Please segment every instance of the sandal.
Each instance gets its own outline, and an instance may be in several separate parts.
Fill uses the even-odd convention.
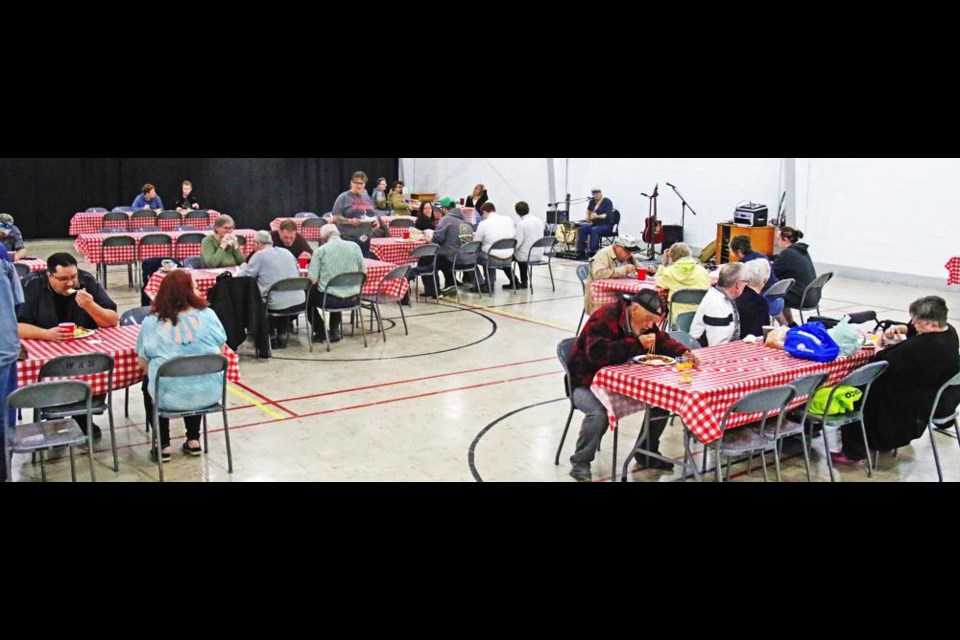
[[[168,452],[161,452],[161,458],[164,463],[171,461],[172,457],[172,453]],[[156,462],[157,460],[157,450],[154,446],[150,451],[150,457],[151,461]]]
[[[201,456],[203,452],[202,447],[198,446],[197,448],[190,448],[185,441],[182,446],[182,451],[187,454],[193,456]]]

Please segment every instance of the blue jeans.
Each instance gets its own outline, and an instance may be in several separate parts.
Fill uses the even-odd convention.
[[[17,367],[16,362],[0,367],[0,407],[6,400],[8,395],[16,389],[17,383],[16,371]],[[0,463],[0,482],[6,481],[6,432],[0,435]],[[16,410],[10,409],[7,414],[7,420],[6,424],[12,428],[16,421]]]
[[[579,231],[577,245],[577,252],[584,252],[584,247],[589,237],[589,253],[596,253],[599,249],[601,236],[607,234],[611,234],[613,230],[613,226],[608,224],[586,224],[579,227]]]

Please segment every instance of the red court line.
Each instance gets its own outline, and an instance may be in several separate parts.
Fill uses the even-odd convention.
[[[232,384],[265,401],[265,404],[272,405],[292,416],[298,415],[295,412],[290,410],[257,391],[239,382],[233,382]],[[252,407],[256,405],[248,405]]]
[[[555,376],[561,373],[555,371],[494,381],[450,389],[412,395],[349,406],[325,410],[284,418],[268,420],[229,427],[233,431],[266,424],[271,424],[310,417],[348,411],[358,409],[416,399],[460,391],[471,390],[496,385],[548,376]],[[117,450],[150,445],[150,441],[139,443],[132,443],[117,446]],[[95,449],[94,453],[111,452],[109,446],[105,449]],[[210,428],[207,433],[214,433],[223,432],[222,428],[215,429]],[[172,443],[182,438],[171,438]]]

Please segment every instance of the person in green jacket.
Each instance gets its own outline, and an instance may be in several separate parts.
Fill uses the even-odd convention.
[[[245,262],[245,256],[239,248],[239,242],[233,232],[235,228],[234,220],[229,215],[220,215],[214,223],[214,234],[207,236],[201,244],[201,259],[204,267],[217,268],[239,266]]]
[[[668,291],[670,301],[675,292],[683,289],[708,290],[711,285],[710,275],[697,259],[692,257],[692,252],[687,244],[680,242],[672,245],[664,254],[664,263],[654,271],[652,266],[648,268],[648,272],[653,275],[657,286]],[[697,304],[671,304],[671,324],[679,314],[697,311]]]

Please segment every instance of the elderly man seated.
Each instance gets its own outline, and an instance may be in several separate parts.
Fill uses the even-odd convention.
[[[688,353],[697,360],[688,348],[672,339],[657,328],[665,312],[665,304],[658,294],[651,290],[644,290],[635,295],[624,295],[614,304],[604,306],[589,318],[574,346],[569,363],[573,404],[585,413],[575,452],[570,459],[572,466],[570,475],[579,481],[591,481],[590,466],[602,438],[609,426],[606,408],[589,389],[597,372],[605,366],[623,364],[633,357],[653,350],[656,354],[677,357]],[[659,454],[659,441],[670,412],[651,406],[650,431],[647,451]],[[669,470],[673,467],[671,463],[637,453],[635,460],[640,467]],[[647,436],[641,432],[638,443]]]
[[[9,213],[2,213],[0,216],[0,240],[9,254],[11,258],[15,261],[25,258],[27,254],[24,244],[21,231],[14,224],[14,219]]]
[[[278,230],[272,232],[272,238],[273,246],[280,249],[284,249],[290,252],[295,259],[299,259],[303,258],[308,259],[311,257],[313,250],[306,239],[297,231],[296,223],[292,220],[287,219],[281,222]]]
[[[235,227],[235,221],[228,215],[219,215],[214,224],[214,234],[205,237],[201,244],[201,261],[205,267],[218,268],[238,266],[245,261],[245,257],[239,246],[239,241],[234,233]]]
[[[326,333],[320,308],[326,292],[326,309],[346,308],[353,305],[345,299],[358,294],[357,288],[343,287],[328,288],[327,283],[337,275],[350,272],[366,272],[366,267],[360,247],[356,243],[343,240],[336,224],[326,224],[321,229],[321,245],[314,251],[309,267],[308,276],[315,286],[311,288],[308,303],[314,334],[312,339],[316,342],[323,342],[328,336],[331,343],[341,341],[341,313],[330,313],[330,332]]]
[[[739,315],[735,302],[742,294],[748,283],[746,278],[745,267],[741,262],[724,264],[720,271],[717,285],[709,290],[701,302],[691,325],[690,334],[704,346],[710,346],[737,341],[741,338],[740,321]]]
[[[69,323],[88,329],[115,327],[119,321],[117,306],[90,273],[78,270],[76,259],[68,253],[55,253],[47,258],[47,274],[32,274],[23,280],[24,302],[17,315],[19,338],[57,342],[73,339],[73,332],[61,329],[58,324]],[[75,418],[85,434],[87,427],[84,416]],[[94,424],[94,438],[100,438],[100,430]]]
[[[270,231],[259,231],[253,236],[254,252],[249,261],[237,271],[236,276],[256,277],[261,296],[266,296],[271,286],[283,279],[299,277],[299,269],[296,261],[289,251],[274,246]],[[305,297],[302,291],[273,292],[267,302],[268,309],[280,312],[292,312],[303,308]],[[275,333],[276,337],[271,336],[271,347],[279,349],[286,348],[292,319],[288,316],[269,316],[271,334]]]
[[[757,260],[761,260],[769,264],[769,260],[766,255],[753,250],[749,236],[737,236],[730,240],[730,253],[737,257],[737,260],[746,264]],[[770,316],[779,316],[783,309],[784,305],[784,297],[779,298],[768,301],[769,313]],[[778,277],[771,271],[768,279],[760,294],[765,295],[770,288],[778,282]]]
[[[506,239],[512,239],[516,237],[515,225],[511,219],[496,213],[495,205],[488,201],[481,208],[483,219],[478,225],[473,240],[481,242],[481,250],[478,256],[478,264],[485,266],[488,262],[488,257],[504,260],[511,259],[514,253],[513,249],[499,249],[491,252],[491,248],[494,243]],[[487,269],[489,283],[473,287],[472,292],[491,293],[495,284],[497,269]]]
[[[633,253],[638,250],[638,244],[632,236],[627,234],[621,234],[611,245],[598,251],[589,264],[589,275],[585,285],[584,309],[587,314],[591,314],[600,307],[593,302],[591,286],[593,281],[603,279],[615,279],[635,277],[638,269]]]
[[[742,338],[749,335],[758,336],[763,336],[763,326],[770,322],[770,309],[766,300],[761,293],[767,280],[770,276],[771,269],[770,264],[767,260],[754,260],[745,264],[744,271],[744,278],[748,281],[748,285],[735,301],[740,323],[740,334]]]

